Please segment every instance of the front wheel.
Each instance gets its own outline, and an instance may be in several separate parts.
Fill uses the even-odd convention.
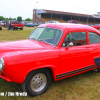
[[[40,69],[33,71],[29,73],[24,82],[23,84],[22,82],[22,87],[23,91],[28,92],[26,93],[30,96],[34,96],[42,94],[48,89],[51,83],[51,77],[50,72],[46,69]]]

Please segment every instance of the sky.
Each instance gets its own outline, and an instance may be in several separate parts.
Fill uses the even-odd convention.
[[[0,16],[2,16],[8,18],[18,18],[16,17],[20,16],[23,18],[21,19],[31,18],[32,20],[33,14],[33,10],[34,8],[37,9],[55,10],[56,11],[71,12],[76,13],[87,14],[91,15],[93,14],[97,14],[97,12],[100,12],[100,0],[0,0]]]

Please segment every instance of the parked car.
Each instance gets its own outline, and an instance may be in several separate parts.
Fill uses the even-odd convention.
[[[96,24],[92,25],[92,27],[98,30],[100,30],[100,24]]]
[[[4,22],[6,21],[1,21],[2,26],[4,26]]]
[[[38,23],[34,23],[34,26],[38,26],[40,24]]]
[[[2,25],[0,21],[0,30],[2,30]]]
[[[26,27],[34,27],[34,24],[32,23],[28,23],[27,22]]]
[[[37,26],[41,24],[45,24],[42,22],[38,23],[34,23],[35,26]]]
[[[87,24],[85,25],[92,26],[92,24],[91,24]]]
[[[7,24],[7,28],[8,30],[12,29],[13,30],[18,29],[23,30],[24,24],[20,23],[22,22],[16,21],[8,21]]]
[[[68,20],[67,23],[73,23],[77,24],[80,23],[76,20]]]
[[[47,23],[60,23],[62,22],[56,21],[50,21]]]
[[[26,93],[30,96],[34,96],[39,95],[45,92],[49,87],[51,83],[51,78],[52,78],[56,81],[76,75],[95,69],[99,72],[100,70],[100,32],[97,30],[91,27],[86,25],[76,24],[63,23],[59,23],[55,25],[54,23],[50,23],[48,24],[42,24],[38,26],[33,31],[29,36],[28,39],[24,40],[8,42],[0,42],[0,78],[2,78],[9,82],[21,83],[23,91],[28,92]]]

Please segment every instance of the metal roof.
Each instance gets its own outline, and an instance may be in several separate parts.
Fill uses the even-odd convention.
[[[48,10],[42,9],[43,10],[47,13],[52,13],[53,15],[53,13],[57,14],[68,15],[79,16],[84,17],[88,17],[95,18],[91,15],[83,14],[76,13],[66,12],[56,11],[52,10]]]

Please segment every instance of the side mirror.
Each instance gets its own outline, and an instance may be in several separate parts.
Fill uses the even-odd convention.
[[[71,47],[73,47],[74,43],[73,45],[73,42],[70,42],[68,46],[65,48],[67,49]]]
[[[73,45],[73,42],[70,42],[68,46],[71,47],[73,47],[74,43]]]

